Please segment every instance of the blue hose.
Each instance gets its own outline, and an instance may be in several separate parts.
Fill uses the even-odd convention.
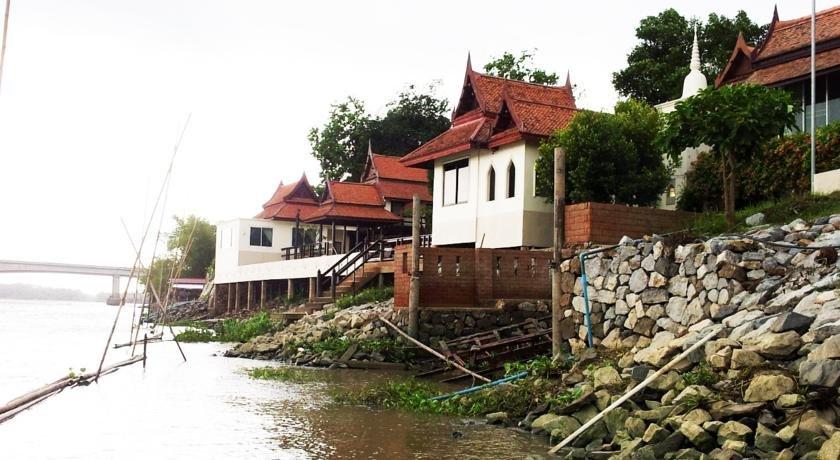
[[[589,297],[588,292],[588,280],[585,268],[585,257],[589,252],[584,252],[579,255],[581,274],[581,284],[583,289],[584,305],[585,323],[587,330],[587,341],[589,348],[593,348],[592,328]]]
[[[526,370],[518,373],[501,379],[477,386],[472,387],[451,393],[430,398],[430,400],[442,400],[457,396],[468,394],[480,391],[484,389],[524,378],[529,374]]]

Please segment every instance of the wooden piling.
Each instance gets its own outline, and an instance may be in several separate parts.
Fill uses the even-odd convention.
[[[409,313],[408,333],[410,337],[417,339],[419,331],[419,319],[420,285],[419,261],[420,253],[420,221],[421,207],[418,194],[414,194],[413,198],[412,219],[412,267],[410,279],[409,305],[408,309]]]
[[[267,288],[266,284],[267,284],[265,280],[262,280],[260,286],[260,310],[264,310],[266,306],[266,294]]]
[[[142,360],[143,365],[143,369],[145,369],[146,365],[147,354],[147,350],[148,334],[144,332],[143,345],[143,362]]]
[[[240,282],[237,282],[236,285],[235,291],[235,295],[234,312],[238,312],[240,307],[240,297],[241,299],[240,290]]]
[[[253,282],[248,280],[247,285],[247,302],[245,308],[246,310],[250,310],[252,308],[253,302]]]
[[[558,356],[561,352],[562,337],[560,330],[560,322],[562,318],[562,308],[560,300],[561,296],[560,265],[564,240],[565,196],[566,192],[565,181],[565,150],[559,147],[554,149],[554,202],[553,209],[554,215],[553,224],[553,259],[551,267],[552,315],[552,356]]]

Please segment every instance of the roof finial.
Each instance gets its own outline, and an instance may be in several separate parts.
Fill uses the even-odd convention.
[[[369,156],[373,154],[372,147],[371,139],[369,137],[368,142],[368,154]]]
[[[467,68],[468,71],[472,71],[471,58],[471,54],[468,50]]]
[[[700,70],[701,66],[699,48],[697,32],[697,25],[694,29],[694,34],[690,67],[691,70]]]
[[[777,22],[779,19],[778,11],[778,7],[777,4],[774,4],[774,11],[773,15],[772,22]]]
[[[565,85],[566,87],[570,88],[572,87],[570,77],[570,70],[567,70],[567,73]]]

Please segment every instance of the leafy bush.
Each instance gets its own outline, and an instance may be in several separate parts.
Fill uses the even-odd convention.
[[[275,325],[271,321],[268,312],[261,312],[249,318],[241,320],[239,319],[227,319],[217,324],[215,330],[203,327],[199,325],[194,325],[176,336],[177,340],[187,342],[208,342],[212,341],[223,342],[245,342],[257,336],[266,334],[276,330]]]
[[[547,378],[558,375],[563,371],[569,369],[574,362],[574,355],[567,355],[556,360],[548,355],[534,358],[528,361],[510,362],[504,364],[505,371],[505,375],[508,376],[524,371],[528,371],[530,376],[537,377]]]
[[[707,362],[702,362],[690,371],[683,374],[683,379],[687,385],[696,385],[711,386],[719,381],[719,377],[711,368]]]
[[[754,155],[737,163],[738,179],[736,190],[736,207],[742,207],[768,200],[778,199],[790,195],[806,193],[810,192],[810,136],[806,133],[794,133],[786,136],[773,139]],[[690,211],[705,211],[721,209],[722,196],[720,164],[711,153],[702,153],[698,157],[687,174],[687,182],[679,198],[678,208]],[[816,171],[821,172],[840,168],[840,122],[818,128],[816,135]]]
[[[351,294],[346,294],[338,298],[335,302],[335,306],[340,309],[345,309],[353,306],[362,305],[367,303],[383,301],[392,298],[394,292],[392,287],[386,287],[384,288],[371,288],[365,289],[359,292],[354,296]]]
[[[540,145],[536,167],[537,177],[537,195],[545,197],[553,197],[554,171],[554,148],[563,147],[566,152],[567,200],[574,203],[590,201],[645,205],[656,203],[667,185],[670,175],[668,168],[663,160],[663,151],[657,139],[661,126],[660,116],[656,110],[639,101],[630,100],[617,103],[614,114],[584,111],[576,115],[566,128],[555,133]]]

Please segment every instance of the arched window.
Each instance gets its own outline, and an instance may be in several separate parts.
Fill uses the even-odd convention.
[[[495,201],[496,181],[496,177],[495,170],[493,166],[491,166],[488,173],[488,190],[487,201]]]
[[[507,172],[507,197],[509,198],[515,196],[515,179],[516,175],[515,168],[514,164],[511,162],[508,167]]]

